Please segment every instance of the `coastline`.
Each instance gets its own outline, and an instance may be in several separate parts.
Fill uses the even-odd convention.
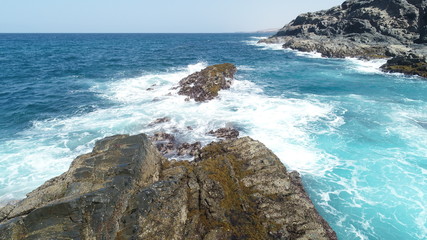
[[[5,176],[16,173],[12,170],[29,166],[34,171],[27,175],[43,178],[50,172],[51,166],[64,172],[73,158],[68,155],[78,151],[89,152],[92,146],[85,144],[93,139],[120,133],[151,133],[163,129],[169,132],[176,131],[179,140],[187,141],[194,139],[210,142],[209,138],[200,135],[231,123],[241,130],[242,136],[250,135],[266,144],[292,170],[297,170],[302,173],[304,183],[319,212],[331,223],[341,237],[350,238],[357,236],[375,237],[384,236],[399,236],[404,239],[417,239],[415,235],[422,236],[422,209],[417,208],[423,201],[419,196],[408,194],[411,198],[402,200],[391,191],[406,186],[419,191],[423,189],[412,177],[420,177],[420,170],[416,166],[420,160],[425,138],[423,134],[424,85],[417,77],[413,82],[400,75],[383,74],[372,68],[362,69],[360,64],[337,59],[300,57],[299,53],[286,51],[272,51],[259,46],[248,46],[247,42],[253,35],[194,35],[181,37],[182,41],[164,41],[161,36],[156,42],[166,42],[169,51],[156,52],[157,60],[168,56],[170,51],[175,52],[176,62],[165,66],[162,62],[153,62],[150,69],[144,59],[138,59],[138,67],[133,58],[124,58],[127,64],[118,68],[113,62],[121,59],[120,52],[112,53],[116,60],[107,62],[113,73],[106,73],[102,62],[96,62],[100,73],[79,71],[83,77],[87,74],[105,80],[101,82],[76,76],[70,79],[66,75],[62,87],[71,89],[67,83],[85,82],[84,87],[62,95],[67,97],[79,96],[81,105],[90,105],[92,96],[96,96],[99,105],[77,114],[58,113],[54,117],[46,119],[34,117],[34,123],[18,136],[2,145],[2,150],[13,150],[14,168],[9,168]],[[230,89],[219,93],[219,98],[206,103],[201,107],[191,101],[186,103],[183,96],[167,96],[169,89],[185,76],[217,62],[211,58],[185,60],[188,54],[177,50],[189,38],[204,45],[194,50],[191,55],[218,52],[218,57],[238,54],[233,62],[238,64],[239,74]],[[130,45],[118,45],[117,38],[132,43],[132,52],[151,53],[138,47],[138,42],[147,41],[145,36],[109,36],[110,40],[98,46],[109,50],[110,46],[117,47],[126,53]],[[387,208],[391,202],[399,202],[400,206],[412,210],[398,217],[399,221],[410,223],[407,230],[397,222],[377,218],[376,213],[391,217],[395,210]],[[369,179],[378,179],[372,183],[382,186],[381,193],[387,194],[387,199],[378,199],[379,194],[374,195],[362,186]],[[15,194],[27,180],[13,175],[14,181],[2,186],[12,186],[10,194]],[[106,36],[86,36],[80,36],[87,46]],[[399,226],[399,231],[382,232],[377,226],[378,222],[386,226]],[[166,116],[173,120],[151,127],[145,125]],[[65,48],[57,53],[67,55],[69,49],[74,49],[61,39],[57,39]],[[404,169],[397,182],[387,177],[396,175],[395,169]],[[82,58],[63,59],[70,67]],[[126,73],[127,67],[144,71]],[[381,162],[387,162],[388,169],[380,169]],[[192,126],[193,130],[184,134],[185,126]],[[99,47],[91,51],[98,54],[103,52]],[[367,230],[362,227],[366,223],[373,227]],[[217,39],[216,44],[205,44],[213,39]],[[395,159],[393,154],[399,154],[403,159]],[[55,172],[43,181],[60,174]],[[350,214],[361,211],[358,217]],[[88,53],[88,60],[92,62],[92,55]],[[80,105],[72,105],[74,109],[80,109]],[[61,169],[61,161],[68,165]],[[10,157],[3,152],[3,159]],[[374,141],[375,145],[363,145]],[[349,157],[348,153],[360,153]],[[375,171],[363,170],[363,166]],[[30,98],[35,104],[39,100]],[[49,39],[51,36],[37,36]],[[416,220],[410,216],[420,216]],[[356,143],[350,146],[346,142]],[[49,136],[57,137],[49,140]],[[120,69],[120,75],[115,75]]]
[[[210,143],[202,148],[200,142],[176,144],[174,135],[158,131],[152,136],[140,135],[115,135],[97,141],[92,152],[77,157],[72,163],[68,171],[49,180],[28,194],[24,199],[0,208],[0,239],[42,238],[81,238],[196,239],[233,239],[237,238],[266,239],[300,238],[337,239],[336,234],[325,220],[318,213],[303,186],[298,172],[288,172],[277,156],[261,143],[248,137],[238,138],[239,132],[231,127],[227,127],[205,133],[224,140]],[[233,64],[226,63],[209,66],[182,79],[174,90],[178,90],[178,94],[186,96],[185,102],[194,101],[202,104],[217,98],[220,90],[229,89],[237,69]],[[148,126],[168,123],[172,118],[164,117],[153,121]],[[194,161],[176,160],[167,160],[168,156],[193,157]],[[180,221],[166,221],[176,218]],[[159,223],[158,216],[163,219]]]
[[[339,58],[380,59],[388,59],[381,69],[386,72],[402,73],[408,75],[417,75],[424,78],[427,76],[427,62],[425,57],[427,52],[427,44],[424,39],[424,7],[421,3],[410,1],[406,3],[393,3],[391,7],[387,1],[371,1],[360,3],[353,1],[346,1],[341,5],[327,10],[310,13],[302,14],[285,26],[274,35],[267,39],[260,40],[259,43],[282,44],[282,48],[288,48],[305,52],[316,52],[325,57]],[[403,9],[398,13],[392,9]],[[411,12],[411,17],[406,12]]]

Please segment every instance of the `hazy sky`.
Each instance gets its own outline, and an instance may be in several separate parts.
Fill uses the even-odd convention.
[[[44,32],[97,32],[142,32],[223,32],[252,31],[273,28],[280,28],[301,13],[311,11],[326,9],[340,4],[345,0],[209,0],[107,0],[0,0],[0,32],[6,33],[17,32],[29,32],[33,33]]]

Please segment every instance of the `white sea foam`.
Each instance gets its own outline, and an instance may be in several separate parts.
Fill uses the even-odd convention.
[[[371,111],[384,111],[384,118],[380,120],[387,119],[387,124],[380,122],[373,122],[388,130],[380,134],[373,132],[365,139],[373,143],[365,146],[359,146],[360,152],[356,160],[346,159],[339,159],[340,164],[335,166],[334,171],[323,175],[321,179],[328,179],[335,184],[334,190],[329,191],[313,189],[319,197],[318,203],[330,216],[343,215],[344,217],[333,219],[337,225],[347,229],[352,235],[362,238],[378,238],[377,229],[369,224],[370,219],[375,219],[374,227],[380,222],[396,230],[400,228],[410,228],[414,230],[405,234],[413,239],[424,239],[427,233],[426,224],[427,209],[425,205],[427,184],[424,180],[426,176],[425,165],[422,161],[427,155],[427,128],[418,122],[423,122],[427,119],[426,110],[423,101],[404,100],[404,104],[392,102],[381,103],[381,108],[366,110],[366,106],[379,106],[379,103],[372,99],[359,95],[352,94],[347,97],[352,99],[369,115]],[[362,216],[353,216],[349,213],[339,209],[342,205],[354,209],[361,209]],[[363,227],[359,229],[347,227],[352,225]],[[398,141],[399,147],[395,147],[395,141]],[[375,146],[383,144],[390,147]],[[334,172],[344,174],[334,174]]]
[[[427,124],[425,124],[427,121],[427,107],[422,104],[410,105],[403,106],[396,104],[394,104],[391,111],[388,114],[390,118],[394,120],[392,125],[390,125],[388,129],[391,134],[399,135],[403,139],[411,146],[413,147],[413,154],[419,155],[420,157],[427,156]]]
[[[276,43],[277,44],[269,43],[259,43],[259,40],[266,39],[266,37],[251,37],[251,40],[242,41],[246,44],[252,46],[256,46],[260,48],[260,50],[278,50],[282,51],[286,50],[281,46],[284,44]]]
[[[368,60],[364,60],[353,58],[346,58],[346,60],[350,63],[349,67],[352,69],[357,70],[355,71],[371,74],[383,74],[383,73],[380,69],[381,66],[387,62],[387,60],[383,59]]]
[[[393,119],[393,123],[389,128],[390,134],[397,136],[406,141],[409,148],[403,153],[399,148],[395,150],[394,160],[398,162],[393,171],[401,173],[401,176],[405,176],[402,180],[402,184],[408,185],[400,192],[397,192],[395,188],[387,187],[396,199],[400,199],[409,207],[420,209],[418,213],[415,217],[415,222],[419,228],[420,232],[416,234],[416,238],[423,239],[427,238],[427,208],[425,204],[427,200],[426,190],[427,188],[427,181],[424,180],[427,174],[422,162],[413,162],[414,156],[417,159],[426,159],[427,153],[427,128],[423,123],[427,121],[427,110],[424,104],[412,100],[410,105],[403,106],[397,105],[393,105],[393,110],[389,112],[389,117]],[[399,221],[399,217],[396,217],[395,221]],[[412,170],[409,173],[408,169]]]
[[[315,137],[323,131],[333,134],[335,129],[344,125],[343,113],[334,105],[318,101],[316,95],[306,95],[300,98],[282,97],[273,97],[265,95],[262,88],[250,81],[242,79],[242,75],[237,75],[231,88],[220,92],[219,98],[205,103],[188,102],[173,89],[183,77],[207,67],[208,63],[202,62],[182,68],[177,68],[161,73],[151,73],[135,78],[128,78],[95,85],[91,88],[102,97],[114,103],[112,107],[66,118],[60,118],[34,122],[33,127],[21,133],[21,138],[2,143],[0,147],[0,184],[4,187],[0,196],[0,205],[9,200],[19,198],[48,179],[66,171],[72,159],[78,155],[90,151],[96,140],[109,135],[124,133],[152,133],[158,131],[173,132],[179,141],[199,141],[205,144],[217,139],[206,135],[208,131],[228,125],[238,128],[243,136],[249,136],[262,142],[276,153],[288,168],[315,177],[320,177],[334,183],[334,189],[315,192],[319,197],[318,205],[331,216],[340,216],[333,220],[336,225],[345,228],[349,236],[366,239],[376,235],[368,219],[362,219],[344,213],[332,203],[338,201],[346,208],[378,208],[385,218],[390,218],[388,211],[393,208],[394,199],[422,209],[414,220],[420,230],[417,234],[421,237],[426,231],[426,209],[423,203],[425,191],[418,188],[406,188],[411,194],[399,193],[396,189],[368,187],[363,184],[370,180],[364,178],[372,167],[383,181],[395,181],[387,174],[397,172],[410,187],[417,184],[412,184],[420,175],[408,174],[405,169],[415,165],[404,159],[406,155],[398,155],[398,148],[393,159],[401,158],[400,166],[396,166],[394,160],[382,158],[374,159],[391,169],[378,168],[378,164],[369,159],[363,159],[359,162],[351,159],[339,159],[317,147]],[[427,116],[421,114],[425,109],[395,108],[389,114],[394,121],[388,134],[399,134],[401,138],[413,143],[414,155],[424,156],[427,136],[422,135],[427,131],[418,122],[424,122]],[[359,104],[373,105],[372,100],[355,94],[346,96]],[[171,122],[150,126],[150,122],[157,118],[166,116],[171,117]],[[335,174],[333,170],[348,171],[350,176]],[[396,222],[405,222],[398,216],[394,216]],[[426,174],[420,166],[420,174]],[[392,199],[381,199],[382,195]],[[417,134],[420,138],[412,141]],[[326,129],[318,129],[320,124]],[[191,126],[193,130],[188,130],[186,126]],[[358,230],[354,226],[362,226]]]
[[[255,68],[245,65],[241,65],[237,66],[237,69],[240,71],[254,71],[255,69]]]
[[[315,52],[316,51],[312,52],[304,52],[287,48],[288,51],[291,51],[295,53],[296,55],[304,57],[313,58],[325,58],[323,57],[322,57],[321,53]]]
[[[266,39],[269,37],[261,37],[253,36],[249,38],[259,41],[260,40]]]
[[[353,225],[350,225],[349,228],[351,232],[355,235],[356,239],[364,240],[368,240],[368,237],[362,233],[362,231]]]
[[[172,123],[160,125],[156,127],[146,128],[141,126],[140,132],[151,132],[160,130],[175,131],[179,138],[187,140],[197,140],[206,143],[214,139],[204,134],[210,130],[224,126],[230,123],[241,129],[244,135],[249,135],[256,139],[260,140],[275,151],[290,168],[312,173],[320,174],[326,170],[318,161],[334,161],[334,157],[322,152],[314,147],[310,134],[306,128],[312,123],[321,119],[326,119],[332,126],[340,121],[332,112],[332,107],[315,101],[296,99],[271,98],[262,94],[262,90],[251,82],[242,80],[235,80],[231,90],[221,92],[219,98],[206,103],[185,102],[183,96],[179,96],[171,88],[176,85],[180,79],[193,71],[190,70],[175,73],[156,75],[147,75],[134,79],[126,79],[109,84],[102,96],[111,100],[126,104],[126,113],[141,114],[140,121],[147,123],[157,117],[169,116],[173,119]],[[191,126],[194,130],[189,132],[185,130],[187,126]],[[205,65],[201,65],[196,70],[202,69]],[[148,86],[154,89],[147,92]]]
[[[251,37],[251,40],[242,41],[245,43],[252,46],[256,46],[260,48],[262,50],[270,50],[290,52],[294,53],[295,55],[310,58],[325,58],[323,57],[322,57],[321,53],[315,52],[304,52],[287,48],[283,48],[283,43],[259,43],[259,40],[266,39],[266,37]]]
[[[163,72],[151,72],[138,77],[115,80],[95,84],[90,90],[112,103],[111,107],[73,116],[34,122],[31,128],[21,133],[18,138],[0,143],[0,206],[9,200],[19,198],[48,179],[66,171],[72,159],[78,155],[90,151],[96,140],[109,135],[124,133],[152,133],[158,131],[173,132],[179,141],[201,141],[204,145],[216,139],[205,134],[210,130],[229,125],[238,128],[243,136],[249,136],[262,142],[275,152],[290,169],[299,171],[309,178],[315,178],[313,186],[307,185],[308,192],[317,198],[316,204],[334,226],[338,226],[342,236],[352,239],[380,239],[373,226],[379,223],[385,228],[396,229],[403,226],[414,231],[404,236],[411,236],[415,239],[425,239],[427,234],[426,181],[427,171],[423,162],[427,154],[427,111],[423,100],[403,99],[403,103],[390,103],[389,99],[383,102],[376,97],[360,93],[343,96],[323,96],[312,94],[283,93],[282,97],[265,95],[262,88],[250,81],[244,79],[253,66],[239,65],[241,72],[230,89],[220,92],[219,98],[205,103],[186,102],[173,88],[182,78],[207,66],[206,61],[191,65],[167,69]],[[353,59],[331,61],[344,65],[352,71],[373,74],[381,73],[379,69],[385,60],[365,61]],[[262,50],[291,51],[296,55],[306,58],[319,58],[319,54],[304,53],[282,48],[281,44],[259,44],[255,37],[245,42]],[[169,116],[172,121],[152,126],[148,124],[155,118]],[[340,159],[330,154],[328,150],[339,155]],[[278,70],[282,66],[267,66]],[[344,106],[349,108],[349,113],[345,114]],[[319,138],[328,136],[326,141]],[[186,126],[191,126],[193,130],[188,130]]]
[[[269,97],[263,94],[263,90],[252,82],[244,80],[236,80],[230,89],[220,92],[219,98],[205,103],[188,102],[173,89],[182,78],[207,66],[207,63],[202,62],[169,72],[163,73],[146,74],[140,77],[119,80],[93,86],[91,90],[96,92],[102,97],[116,103],[113,107],[96,110],[92,112],[75,116],[34,122],[33,127],[21,133],[21,138],[5,142],[0,148],[0,166],[8,166],[2,173],[0,181],[5,187],[0,198],[0,202],[23,197],[23,194],[50,178],[66,171],[72,159],[82,153],[90,151],[96,140],[109,135],[127,133],[133,134],[142,133],[152,133],[158,131],[175,132],[179,141],[201,141],[204,145],[215,139],[206,135],[208,131],[229,125],[233,125],[240,130],[242,134],[261,141],[274,151],[289,168],[317,175],[321,174],[334,166],[335,158],[316,148],[310,129],[312,124],[317,121],[323,121],[327,124],[334,125],[341,121],[333,112],[333,106],[310,100],[274,97]],[[147,124],[155,119],[164,116],[171,117],[171,122],[151,126]],[[193,130],[187,130],[187,126],[191,126]]]

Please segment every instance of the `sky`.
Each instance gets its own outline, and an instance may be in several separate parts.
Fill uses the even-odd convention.
[[[83,0],[0,0],[0,33],[205,33],[228,32],[247,32],[282,27],[301,13],[326,9],[340,4],[345,0],[209,0]]]

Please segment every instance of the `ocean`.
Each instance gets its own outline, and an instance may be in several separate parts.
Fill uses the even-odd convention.
[[[90,151],[97,139],[116,134],[153,133],[157,131],[173,132],[179,141],[199,141],[206,144],[216,139],[205,134],[211,130],[230,125],[238,129],[242,136],[249,136],[262,142],[279,157],[289,170],[296,170],[301,173],[304,185],[319,212],[330,224],[340,239],[427,239],[427,81],[417,77],[382,73],[379,68],[385,60],[365,61],[353,59],[325,59],[314,53],[302,53],[282,48],[278,45],[256,44],[265,34],[0,34],[0,206],[23,197],[45,181],[66,171],[74,157]],[[205,103],[187,102],[172,89],[182,78],[207,66],[230,61],[237,66],[238,72],[231,88],[220,92],[219,98]],[[148,124],[159,117],[169,117],[172,121],[152,126]]]

